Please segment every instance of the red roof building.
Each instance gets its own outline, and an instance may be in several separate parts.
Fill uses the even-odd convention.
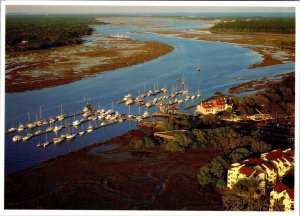
[[[213,100],[200,102],[197,107],[197,111],[200,113],[205,114],[215,114],[219,112],[227,110],[228,108],[232,108],[233,104],[233,100],[230,98],[223,98],[219,99],[215,99]]]

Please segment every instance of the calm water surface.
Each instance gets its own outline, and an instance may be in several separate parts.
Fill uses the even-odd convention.
[[[122,113],[143,114],[144,108],[139,109],[133,106],[130,110],[124,105],[120,105],[116,102],[129,93],[136,95],[144,90],[152,89],[155,83],[161,87],[165,86],[170,89],[179,83],[175,80],[180,77],[185,80],[191,93],[196,92],[199,87],[201,94],[201,98],[206,98],[218,91],[226,92],[229,88],[245,81],[236,81],[235,77],[239,76],[245,79],[252,79],[272,76],[277,74],[286,73],[294,70],[294,63],[290,63],[254,69],[247,69],[250,65],[262,59],[259,55],[249,49],[226,43],[201,41],[151,33],[143,34],[134,34],[138,31],[147,32],[158,29],[140,28],[130,26],[124,27],[114,27],[107,25],[98,27],[95,32],[108,35],[120,33],[126,33],[131,38],[142,40],[156,40],[170,45],[175,48],[173,52],[148,62],[92,76],[70,84],[22,93],[10,93],[5,95],[6,109],[5,127],[8,128],[28,121],[28,111],[33,120],[42,106],[42,118],[59,115],[62,105],[64,113],[69,114],[81,111],[87,100],[96,107],[102,107],[106,109],[114,108]],[[37,148],[36,145],[38,141],[45,142],[46,136],[35,137],[25,143],[11,143],[12,134],[6,135],[5,140],[5,174],[16,172],[37,164],[43,161],[68,152],[73,151],[87,145],[105,140],[122,134],[130,129],[136,128],[136,123],[128,121],[97,130],[92,133],[76,138],[70,142],[64,142],[57,145],[52,144],[45,148]],[[208,27],[207,24],[188,21],[183,22],[166,20],[159,23],[168,26],[166,30],[178,30],[182,31],[194,28]],[[198,102],[195,100],[181,106],[181,110]],[[77,132],[87,127],[88,123],[77,129],[72,128],[72,132]],[[194,71],[199,61],[201,68],[201,72]],[[87,44],[95,37],[86,37]],[[55,137],[55,134],[49,134],[48,139]],[[74,118],[70,118],[65,122],[71,122]],[[91,124],[95,125],[101,123],[97,121]],[[150,111],[154,111],[153,107]]]

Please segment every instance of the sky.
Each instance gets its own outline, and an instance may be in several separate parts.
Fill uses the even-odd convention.
[[[68,6],[38,5],[34,6],[26,5],[7,5],[6,10],[7,13],[142,13],[176,13],[180,12],[201,13],[232,13],[236,12],[243,13],[255,13],[264,12],[274,13],[278,12],[283,13],[294,13],[295,9],[292,7],[202,7],[198,6],[194,7],[189,6],[185,7],[171,6],[78,6]]]

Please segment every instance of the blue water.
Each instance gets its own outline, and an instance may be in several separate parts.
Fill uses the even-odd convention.
[[[108,35],[119,33],[127,33],[130,38],[142,40],[153,40],[163,42],[176,48],[170,53],[148,62],[88,77],[82,80],[65,85],[26,92],[5,94],[6,110],[5,127],[17,126],[19,122],[24,123],[28,121],[27,115],[28,111],[33,120],[41,105],[43,117],[55,116],[60,113],[62,103],[64,113],[69,114],[80,111],[87,100],[96,107],[113,108],[122,113],[128,113],[129,109],[124,105],[120,105],[116,102],[129,93],[137,95],[139,91],[148,90],[153,88],[154,83],[158,83],[160,87],[166,86],[169,90],[173,86],[178,85],[177,77],[184,78],[190,91],[195,93],[199,87],[202,98],[206,98],[218,91],[226,92],[228,88],[243,82],[233,79],[238,76],[247,79],[261,78],[289,72],[294,70],[294,63],[285,64],[255,69],[246,69],[251,65],[261,60],[260,56],[249,49],[228,43],[212,42],[201,41],[151,33],[143,34],[134,34],[138,31],[146,32],[158,29],[140,28],[130,26],[116,27],[105,25],[97,28],[95,32]],[[11,143],[12,134],[6,135],[5,144],[5,173],[12,173],[40,163],[45,160],[80,148],[90,144],[102,141],[121,134],[136,127],[135,123],[127,121],[121,124],[116,124],[77,138],[70,142],[65,142],[40,149],[36,147],[37,141],[45,141],[45,136],[35,137],[27,142]],[[207,24],[190,21],[174,22],[167,20],[160,23],[167,25],[167,29],[184,31],[193,28],[206,27]],[[145,108],[138,109],[133,106],[130,111],[134,114],[143,113]],[[181,111],[185,107],[195,104],[196,100],[183,105]],[[194,71],[199,61],[201,68],[201,72]],[[94,37],[86,37],[88,44]],[[48,139],[55,137],[54,134],[49,134]],[[71,129],[75,132],[80,131],[82,127],[78,129]],[[93,122],[94,126],[100,122]],[[85,129],[88,124],[83,125]],[[73,121],[72,117],[68,121]]]

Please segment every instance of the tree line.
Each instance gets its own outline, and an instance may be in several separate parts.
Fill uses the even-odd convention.
[[[278,18],[257,18],[249,20],[242,19],[238,19],[234,21],[230,22],[221,22],[212,27],[211,26],[211,31],[216,33],[221,32],[233,31],[236,32],[260,32],[275,33],[279,33],[294,34],[295,32],[295,18],[280,18],[276,17]]]
[[[6,46],[5,48],[7,52],[16,51],[22,51],[43,49],[74,44],[79,44],[83,43],[82,37],[85,35],[89,35],[93,32],[93,28],[88,25],[96,23],[94,16],[84,15],[6,15]]]

